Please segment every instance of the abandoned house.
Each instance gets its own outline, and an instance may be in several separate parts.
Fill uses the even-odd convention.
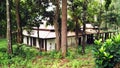
[[[41,49],[47,51],[54,50],[56,47],[55,39],[56,37],[54,27],[49,25],[47,26],[44,25],[46,24],[42,24],[41,26],[40,24],[39,31],[39,44],[38,41],[37,28],[35,27],[34,26],[30,32],[28,32],[25,28],[23,31],[23,44],[26,44],[30,46],[35,46],[33,47],[39,48],[40,45],[41,47]],[[95,28],[90,24],[86,24],[86,43],[90,44],[94,42],[95,37],[97,33],[96,29],[92,29]],[[75,39],[75,32],[72,32],[68,31],[67,36],[68,46],[74,46],[76,42]],[[79,38],[79,45],[81,45],[82,39],[82,32],[79,32],[78,36]]]

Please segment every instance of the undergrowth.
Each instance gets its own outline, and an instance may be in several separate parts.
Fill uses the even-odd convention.
[[[0,40],[0,68],[9,68],[7,67],[14,68],[19,68],[17,67],[22,68],[57,68],[59,67],[64,68],[68,67],[69,68],[80,68],[84,67],[89,68],[87,67],[92,68],[94,67],[94,58],[92,56],[91,49],[92,51],[92,46],[88,45],[90,46],[87,46],[86,50],[86,54],[84,55],[81,54],[81,46],[77,49],[72,47],[68,48],[67,54],[66,58],[62,58],[61,51],[58,51],[60,52],[54,50],[52,51],[42,52],[38,52],[40,51],[34,48],[30,47],[29,47],[25,45],[21,44],[22,45],[13,45],[13,54],[11,55],[7,54],[7,46],[5,38],[3,41],[2,39],[2,43]]]

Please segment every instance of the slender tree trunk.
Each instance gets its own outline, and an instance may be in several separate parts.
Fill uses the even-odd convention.
[[[16,15],[17,27],[17,41],[18,43],[22,43],[22,27],[21,29],[22,25],[21,27],[20,17],[19,8],[20,4],[20,0],[16,0],[15,5],[16,3]]]
[[[100,10],[98,22],[99,22],[98,26],[97,39],[101,38],[100,37],[100,29],[101,31],[100,26],[102,22],[101,16],[102,12],[102,6],[101,4]]]
[[[100,37],[100,20],[99,22],[98,28],[97,37],[97,41]]]
[[[82,36],[83,34],[82,45],[82,54],[85,54],[85,50],[86,40],[86,25],[87,21],[86,17],[87,13],[87,3],[88,5],[87,0],[84,0],[83,11],[83,31]]]
[[[39,26],[37,26],[37,34],[38,36],[37,36],[39,48],[39,51],[41,51],[41,45],[39,37],[39,30]],[[42,41],[41,40],[41,42],[42,42]]]
[[[60,26],[58,22],[59,14],[60,13],[59,10],[60,12],[59,5],[59,0],[56,0],[56,7],[54,19],[54,25],[56,37],[55,43],[56,41],[56,50],[59,51],[61,46],[60,47],[61,41],[60,35],[61,37],[60,33],[59,28],[60,30]]]
[[[11,54],[12,54],[12,46],[11,33],[11,25],[10,12],[10,0],[6,0],[6,8],[7,14],[6,12],[7,18],[7,37],[8,49],[8,53]]]
[[[62,49],[61,47],[62,51],[62,56],[65,57],[66,56],[67,48],[67,0],[62,0],[62,23],[61,36],[61,45]]]
[[[78,18],[74,13],[73,15],[73,20],[75,23],[75,27],[76,25],[75,30],[75,35],[76,47],[77,48],[79,44],[79,40],[78,36],[79,28]],[[72,7],[72,11],[75,12],[75,9],[77,9],[77,5],[76,7],[73,3]],[[73,0],[71,1],[73,2]]]
[[[79,30],[79,27],[78,18],[74,17],[76,18],[75,21],[76,25],[75,29],[76,39],[76,48],[78,48],[79,42],[78,34]]]
[[[83,31],[82,36],[83,34],[82,38],[83,36],[82,43],[82,54],[85,54],[85,49],[86,41],[85,43],[86,37],[86,31],[85,33],[86,25],[84,21],[83,26]]]

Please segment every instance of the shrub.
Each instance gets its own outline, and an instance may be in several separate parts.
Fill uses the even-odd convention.
[[[80,44],[76,50],[77,53],[80,54],[81,54],[81,50],[82,52],[81,48],[82,49]]]
[[[21,66],[20,68],[24,67],[23,66],[27,66],[27,64],[28,62],[33,63],[31,62],[30,61],[36,57],[39,53],[39,50],[36,49],[31,47],[28,47],[24,45],[14,45],[13,48],[13,54],[9,54],[5,51],[4,47],[3,50],[1,47],[2,51],[1,49],[2,52],[0,52],[0,67],[4,67],[3,68],[6,66],[10,65],[10,68],[18,68],[16,67]]]
[[[40,53],[39,52],[37,49],[23,45],[17,45],[17,47],[15,47],[13,53],[14,51],[14,55],[16,55],[20,56],[24,58],[31,58],[36,56]]]
[[[52,58],[57,58],[58,59],[62,58],[61,52],[60,51],[58,52],[56,50],[50,51],[49,57],[50,56]]]
[[[96,68],[113,68],[116,64],[120,62],[120,34],[116,36],[111,39],[108,39],[104,42],[101,41],[103,40],[95,40],[94,43],[95,43],[93,51],[94,57],[96,58],[95,62],[96,64]]]
[[[68,50],[67,53],[67,58],[70,59],[74,59],[76,55],[76,53],[71,50]]]

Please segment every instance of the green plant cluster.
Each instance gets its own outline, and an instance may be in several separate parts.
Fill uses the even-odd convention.
[[[67,56],[64,58],[62,58],[61,51],[55,51],[57,50],[49,51],[45,52],[47,51],[38,52],[40,51],[33,47],[26,46],[22,44],[17,45],[13,45],[13,54],[11,55],[10,56],[7,52],[7,46],[6,39],[0,39],[0,68],[57,68],[61,67],[62,68],[80,68],[84,67],[89,68],[93,68],[94,66],[94,59],[91,54],[92,54],[91,52],[92,46],[87,46],[86,49],[86,53],[85,55],[81,55],[81,46],[78,47],[78,49],[71,47],[69,48],[67,52]]]
[[[52,51],[51,51],[49,56],[52,58],[57,58],[58,59],[62,58],[61,52],[60,51],[58,52],[54,50]]]
[[[31,58],[36,56],[39,55],[39,50],[38,50],[34,48],[23,45],[16,45],[18,46],[14,46],[14,50],[13,51],[14,55],[20,56],[24,58]]]
[[[119,35],[112,37],[114,38],[108,39],[104,42],[101,41],[103,40],[95,40],[95,42],[93,43],[95,43],[93,51],[94,57],[96,58],[95,62],[96,64],[96,68],[113,68],[116,64],[120,62],[120,33]]]
[[[1,48],[0,51],[0,67],[5,68],[5,65],[7,68],[10,64],[10,68],[14,68],[20,66],[22,67],[20,68],[25,67],[27,67],[32,64],[32,60],[35,59],[36,56],[39,55],[39,51],[37,49],[33,48],[23,45],[13,45],[13,54],[9,54],[7,53],[7,49],[5,48]]]
[[[78,53],[71,50],[68,50],[67,52],[67,56],[65,56],[69,59],[75,59],[76,57],[76,53]],[[78,49],[77,48],[77,50],[78,50]]]
[[[51,58],[57,59],[61,59],[62,57],[62,56],[60,51],[52,50],[53,51],[45,52],[40,52],[40,55],[43,56],[47,56]]]

